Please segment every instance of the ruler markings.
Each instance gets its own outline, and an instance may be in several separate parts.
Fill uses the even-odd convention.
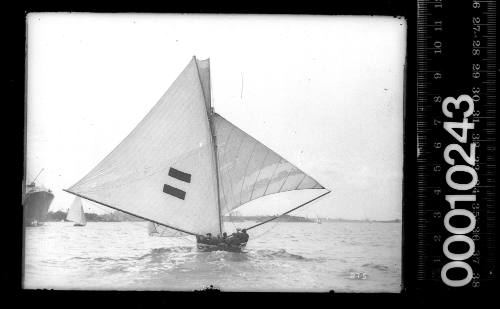
[[[481,183],[475,186],[473,191],[477,201],[482,206],[474,212],[479,218],[476,225],[480,228],[479,233],[474,233],[481,236],[475,242],[479,248],[495,248],[494,233],[496,208],[496,116],[496,1],[471,1],[468,8],[472,15],[462,14],[456,17],[452,7],[460,5],[452,1],[439,1],[419,0],[417,16],[417,104],[416,112],[417,140],[419,144],[419,154],[417,158],[417,188],[416,192],[417,220],[417,242],[416,251],[420,253],[417,259],[416,279],[424,283],[439,283],[444,286],[439,275],[435,275],[434,270],[440,270],[443,265],[437,264],[432,259],[450,260],[443,256],[442,242],[435,244],[429,237],[436,234],[447,237],[451,233],[443,234],[444,229],[432,216],[438,210],[443,217],[446,211],[442,209],[445,194],[458,194],[462,191],[454,191],[446,187],[444,175],[450,165],[445,163],[443,157],[444,147],[450,143],[451,137],[444,131],[442,123],[449,120],[442,115],[440,103],[434,103],[432,96],[440,96],[441,100],[448,96],[456,97],[461,93],[473,96],[471,87],[482,87],[479,99],[474,108],[480,113],[470,118],[477,124],[468,133],[468,143],[472,142],[470,134],[479,134],[472,140],[477,143],[475,164],[477,176]],[[465,49],[469,48],[472,57],[472,48],[478,51],[476,57],[452,64],[452,68],[444,64],[449,61],[446,57],[452,52],[449,48],[450,42]],[[459,77],[452,75],[451,71],[470,76],[470,81],[462,79],[463,89],[456,89],[457,93],[450,93],[448,88],[453,89],[452,81]],[[479,256],[480,264],[488,266],[488,261],[495,261],[492,251],[486,250],[490,254]],[[480,64],[482,69],[473,71],[481,74],[476,78],[471,80],[471,64]],[[456,37],[430,31],[437,26],[442,27],[448,33],[456,33]],[[472,24],[470,17],[482,15],[481,22]],[[469,26],[452,27],[453,22],[458,23],[461,19]],[[458,27],[469,28],[470,34],[463,32],[457,33]],[[433,24],[432,19],[438,13],[441,24]],[[478,281],[483,283],[493,279],[482,275]],[[443,148],[437,150],[433,146],[435,141],[440,141]],[[472,47],[471,41],[479,39],[481,46]],[[481,3],[480,8],[472,10],[472,3]],[[433,74],[441,72],[441,80],[435,80]],[[432,171],[437,164],[443,169],[437,173]],[[433,46],[435,40],[439,40],[442,47]],[[441,195],[436,195],[432,192],[438,189]],[[435,53],[439,50],[444,52],[440,55]],[[467,141],[461,146],[466,149]],[[464,195],[472,191],[463,191]],[[471,26],[477,27],[475,32]],[[457,70],[461,65],[462,71]],[[435,120],[440,121],[434,125]],[[475,269],[476,265],[470,264]]]

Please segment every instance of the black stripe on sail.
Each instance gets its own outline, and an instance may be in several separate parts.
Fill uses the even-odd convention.
[[[183,181],[189,183],[190,183],[191,179],[191,174],[190,174],[183,172],[171,167],[169,170],[169,171],[168,175],[181,181]]]
[[[163,192],[178,198],[184,200],[185,198],[186,192],[177,188],[164,184],[163,191]]]

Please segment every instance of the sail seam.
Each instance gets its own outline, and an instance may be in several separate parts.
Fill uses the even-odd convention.
[[[278,154],[268,146],[249,134],[245,132],[239,128],[231,122],[219,114],[216,115],[231,125],[233,129],[238,129],[248,136],[250,138],[257,141],[265,147],[270,150],[274,152],[279,156],[281,157],[282,156]],[[296,163],[295,165],[295,163],[285,159],[285,160],[296,168],[301,172],[312,178],[315,182],[319,182],[317,180],[312,177],[304,171],[298,168]]]
[[[263,195],[266,195],[267,190],[270,184],[274,178],[275,173],[279,166],[280,166],[283,159],[284,158],[280,158],[280,160],[276,166],[274,171],[273,172],[272,176],[271,176],[264,192]]]
[[[231,130],[228,135],[224,144],[226,146],[229,141],[230,137],[231,137],[234,130],[234,127],[232,127]],[[222,188],[224,195],[225,205],[228,205],[228,202],[226,196],[225,189],[222,182]],[[226,156],[227,155],[226,151],[224,151],[223,158],[223,160],[221,161],[225,162]],[[229,171],[226,172],[226,177],[228,177],[231,181],[231,177],[229,175]],[[230,180],[231,191],[229,192],[232,192],[232,184]]]
[[[259,172],[253,186],[249,201],[252,200],[253,195],[256,184],[258,182],[262,169],[263,166],[270,152],[270,149],[266,147],[267,151],[263,161],[260,167]]]
[[[232,178],[228,169],[225,173],[227,178],[229,178],[230,190],[229,188],[230,192],[229,192],[231,195],[232,191]],[[225,142],[225,146],[227,144],[232,136],[232,134],[234,130],[234,128],[232,128]],[[227,152],[225,150],[223,158],[223,162],[227,162],[226,161]],[[227,198],[226,201],[226,206],[228,202],[227,203]]]
[[[247,176],[248,168],[249,166],[254,153],[257,146],[257,142],[254,142],[254,146],[251,154],[247,162],[244,175],[245,175],[243,179],[242,184],[240,191],[239,196],[240,197],[239,204],[241,204],[241,200],[242,196],[241,197],[242,192]]]
[[[243,138],[242,138],[237,151],[236,152],[236,158],[234,159],[238,160],[240,156],[239,155],[239,154],[241,147],[245,140],[245,139],[244,135]],[[233,188],[232,183],[233,185],[233,180],[232,173],[228,173],[231,187],[231,194],[234,194]]]
[[[304,176],[303,177],[294,190],[297,190],[307,176],[304,172]]]
[[[278,191],[279,192],[281,192],[281,190],[286,182],[292,170],[294,170],[295,167],[291,166],[293,167],[289,170],[287,175],[284,181],[280,187]]]
[[[294,191],[314,190],[317,190],[326,189],[323,187],[321,188],[313,188],[295,189],[297,190],[291,189],[282,191],[260,196],[254,199],[255,200],[269,196],[284,193]],[[246,204],[245,203],[243,204],[238,206],[225,213],[226,214],[237,209],[242,206]]]

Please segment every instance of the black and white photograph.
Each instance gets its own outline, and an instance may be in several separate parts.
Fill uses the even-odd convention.
[[[192,291],[210,288],[231,292],[308,292],[401,293],[402,287],[404,117],[407,22],[404,17],[384,16],[216,14],[60,13],[30,13],[26,15],[26,102],[23,201],[24,227],[22,289],[144,291]]]

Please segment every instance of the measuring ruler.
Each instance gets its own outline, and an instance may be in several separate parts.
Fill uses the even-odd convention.
[[[473,0],[465,1],[423,0],[418,2],[417,17],[417,155],[416,174],[417,178],[416,203],[417,217],[416,289],[491,289],[496,277],[496,69],[496,2]]]

